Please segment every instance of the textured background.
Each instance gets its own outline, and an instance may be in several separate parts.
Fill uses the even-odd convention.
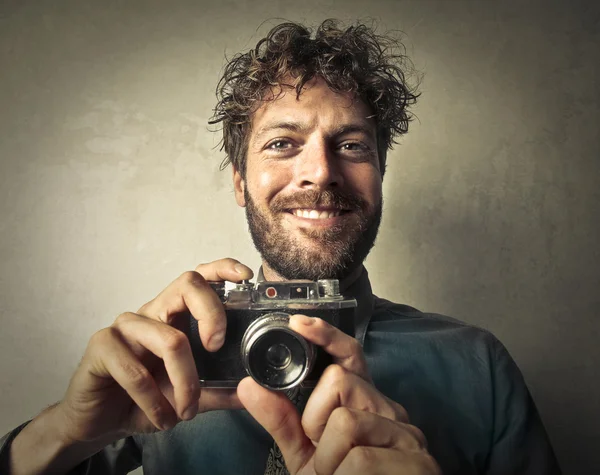
[[[225,57],[254,44],[274,22],[260,23],[274,17],[317,23],[326,17],[378,19],[382,29],[403,29],[409,54],[425,76],[412,130],[390,156],[385,183],[385,214],[381,235],[368,263],[376,294],[429,311],[447,314],[492,330],[505,344],[522,369],[566,473],[589,473],[600,468],[599,290],[599,97],[598,64],[600,7],[597,2],[388,1],[306,0],[301,2],[233,1],[1,1],[0,6],[0,371],[0,432],[6,431],[61,397],[91,334],[126,310],[135,310],[187,268],[224,256],[233,256],[255,267],[260,263],[247,236],[243,212],[234,203],[229,171],[219,172],[218,136],[206,128],[214,103],[214,88]]]

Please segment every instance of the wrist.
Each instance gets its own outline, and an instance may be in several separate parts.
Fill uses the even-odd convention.
[[[65,473],[100,450],[110,442],[98,441],[89,442],[77,441],[68,431],[68,426],[61,407],[57,404],[46,409],[30,422],[13,440],[10,448],[9,465],[10,469],[9,473],[13,475],[30,474]]]

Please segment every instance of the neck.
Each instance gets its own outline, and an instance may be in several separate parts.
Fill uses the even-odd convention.
[[[264,278],[267,281],[283,281],[288,280],[281,276],[275,271],[263,260],[262,263],[262,270]]]

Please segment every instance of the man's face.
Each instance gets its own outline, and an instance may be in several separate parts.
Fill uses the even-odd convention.
[[[297,101],[295,89],[288,88],[275,100],[265,102],[253,116],[244,178],[234,169],[235,194],[238,204],[245,207],[252,238],[263,259],[266,278],[300,279],[344,278],[362,263],[374,243],[381,217],[382,207],[381,181],[374,119],[368,118],[372,111],[361,101],[353,101],[352,95],[333,93],[321,79],[308,83]]]

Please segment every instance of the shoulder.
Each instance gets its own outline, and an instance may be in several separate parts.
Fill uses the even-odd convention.
[[[500,343],[491,332],[448,316],[434,313],[426,313],[406,305],[397,304],[375,297],[373,314],[366,334],[364,350],[375,385],[383,394],[404,406],[410,415],[411,421],[425,432],[433,453],[446,459],[447,467],[457,467],[461,466],[460,457],[477,458],[485,455],[489,450],[495,417],[495,396],[497,373],[496,359]],[[459,457],[453,450],[457,449],[463,454]],[[448,470],[458,474],[461,470]],[[451,448],[447,441],[454,441]]]
[[[381,337],[383,333],[391,340],[400,339],[404,341],[408,340],[414,343],[430,344],[436,346],[442,345],[441,349],[450,354],[454,348],[464,356],[465,347],[487,353],[494,359],[498,352],[506,351],[497,338],[488,330],[446,315],[424,312],[408,305],[396,303],[374,296],[374,307],[369,329],[371,336],[375,334]]]
[[[521,372],[504,346],[490,331],[445,315],[422,312],[412,307],[394,303],[375,297],[373,314],[365,339],[364,351],[373,377],[382,391],[395,400],[419,405],[427,398],[433,406],[442,394],[450,401],[461,402],[454,408],[465,413],[478,409],[481,419],[490,421],[493,416],[494,401],[518,394],[525,395],[526,387]],[[418,388],[417,392],[407,391],[407,388]]]
[[[524,387],[523,379],[516,365],[500,341],[489,331],[445,315],[422,312],[410,306],[397,304],[375,297],[373,315],[366,334],[364,350],[373,377],[381,391],[393,399],[409,406],[422,408],[423,401],[427,401],[429,407],[449,404],[454,406],[453,411],[461,415],[478,413],[478,420],[490,424],[493,419],[494,401],[498,392],[509,393],[515,386]]]
[[[472,473],[474,466],[483,472],[488,467],[495,467],[494,473],[515,473],[517,466],[539,466],[539,473],[560,473],[538,414],[518,367],[502,343],[489,331],[445,315],[422,312],[415,308],[374,297],[373,313],[365,339],[365,353],[375,385],[385,395],[403,405],[411,416],[411,422],[425,432],[432,455],[441,463],[445,473]]]

